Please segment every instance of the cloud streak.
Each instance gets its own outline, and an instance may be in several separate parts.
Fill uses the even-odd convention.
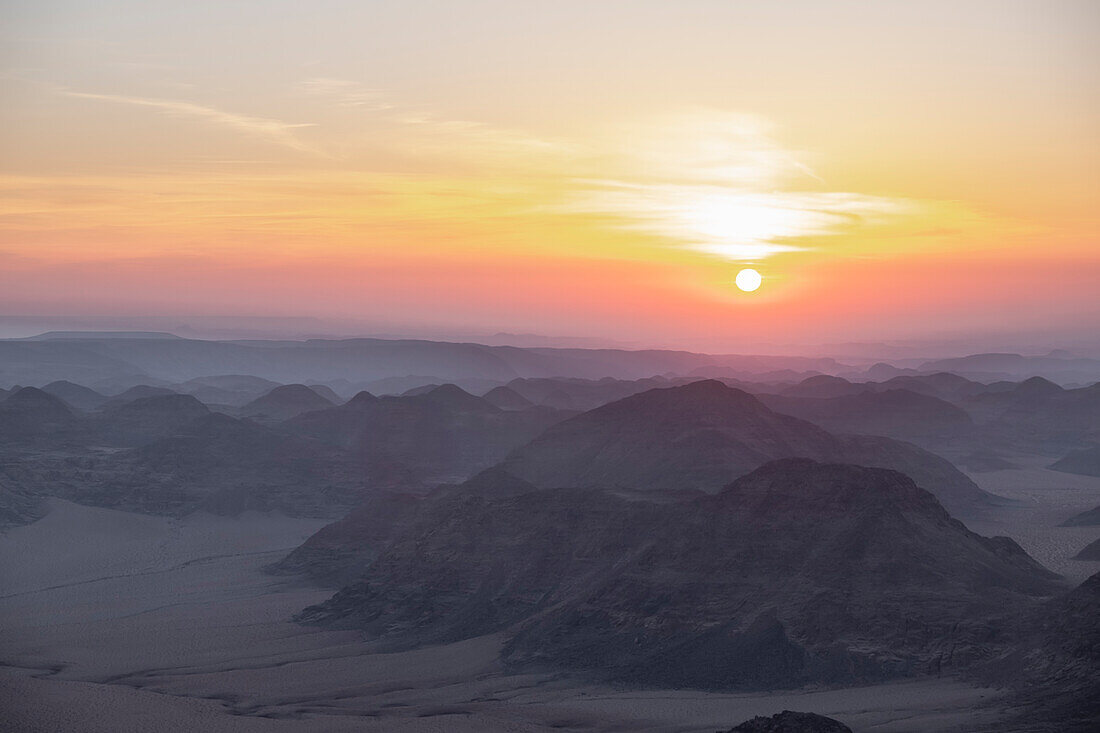
[[[295,134],[295,130],[313,126],[313,123],[288,123],[273,119],[243,115],[185,101],[91,93],[63,90],[61,94],[73,98],[97,100],[155,109],[167,114],[198,119],[214,125],[234,130],[243,134],[304,153],[323,155],[320,150],[301,141]]]

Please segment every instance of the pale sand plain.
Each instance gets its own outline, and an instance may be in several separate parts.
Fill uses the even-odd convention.
[[[994,723],[1004,714],[996,692],[949,679],[909,681],[872,687],[759,694],[627,689],[589,683],[566,675],[507,674],[496,661],[501,638],[492,636],[402,653],[379,653],[358,632],[321,630],[292,623],[292,614],[332,593],[263,571],[324,523],[255,513],[235,519],[202,515],[176,520],[88,507],[53,499],[51,513],[37,523],[0,534],[0,717],[6,730],[26,732],[235,731],[660,731],[690,733],[726,729],[750,717],[792,708],[834,716],[860,732],[963,731]],[[1049,567],[1079,580],[1100,567],[1067,559],[1100,532],[1099,528],[1059,528],[1057,523],[1100,502],[1100,480],[1032,468],[973,475],[983,487],[1019,501],[967,523],[977,532],[1012,536]]]

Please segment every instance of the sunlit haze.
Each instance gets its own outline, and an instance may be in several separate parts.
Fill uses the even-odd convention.
[[[366,333],[456,334],[518,332],[731,352],[755,345],[859,340],[960,338],[1052,329],[1072,340],[1100,330],[1100,212],[1100,6],[1094,2],[513,2],[291,3],[43,2],[6,4],[2,22],[0,312],[8,316],[308,317]],[[749,267],[765,276],[760,289],[738,287],[734,277]]]

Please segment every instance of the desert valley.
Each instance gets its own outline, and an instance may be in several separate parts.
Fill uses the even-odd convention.
[[[514,349],[428,342],[219,343],[155,336],[55,334],[0,342],[5,380],[14,383],[0,402],[4,526],[0,540],[3,704],[11,730],[145,730],[723,730],[754,716],[793,708],[833,717],[856,731],[1090,730],[1100,713],[1096,642],[1100,560],[1091,549],[1100,535],[1100,385],[1083,378],[1100,360],[992,355],[910,367],[713,356],[692,353]],[[313,355],[322,349],[348,351],[348,362]],[[407,377],[426,368],[425,358],[444,376]],[[256,373],[199,374],[244,365]]]

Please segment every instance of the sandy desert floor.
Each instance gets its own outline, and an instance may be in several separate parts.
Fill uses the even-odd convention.
[[[318,630],[290,623],[291,614],[331,593],[262,572],[323,523],[254,513],[235,520],[204,515],[175,520],[80,506],[56,499],[44,520],[0,534],[0,719],[10,731],[203,731],[211,733],[226,731],[714,731],[731,727],[749,717],[788,709],[814,711],[839,718],[858,732],[960,731],[995,722],[1002,713],[993,691],[949,680],[926,680],[863,688],[766,694],[718,694],[684,691],[615,689],[561,676],[507,674],[496,664],[497,636],[403,653],[379,654],[355,632]],[[979,533],[1011,535],[1046,565],[1077,581],[1100,568],[1068,558],[1100,533],[1100,528],[1056,528],[1067,516],[1100,503],[1100,480],[1028,468],[974,475],[983,487],[1019,501],[968,524]]]
[[[1100,537],[1100,527],[1063,527],[1057,526],[1072,516],[1100,505],[1100,477],[1090,477],[1048,470],[1037,465],[1049,463],[1051,459],[1013,456],[1012,460],[1023,467],[1018,469],[968,474],[981,488],[1015,501],[1014,505],[991,511],[978,518],[970,518],[965,522],[970,529],[985,536],[1004,535],[1013,538],[1033,557],[1075,585],[1100,570],[1100,562],[1080,561],[1071,559],[1087,545]]]

